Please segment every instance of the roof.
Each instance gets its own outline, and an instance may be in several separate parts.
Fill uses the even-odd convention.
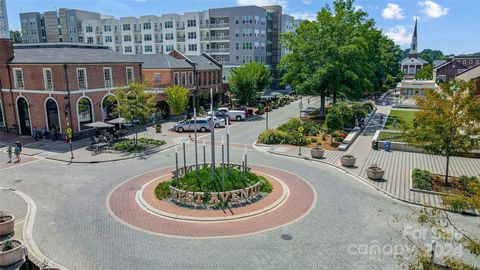
[[[480,64],[478,64],[470,68],[460,72],[456,74],[456,78],[458,79],[462,79],[463,80],[467,78],[465,77],[469,77],[467,73],[473,73],[470,75],[472,75],[470,79],[473,78],[475,78],[478,74],[480,77]],[[460,76],[460,75],[464,75],[465,76]]]
[[[433,60],[433,67],[436,67],[441,65],[445,63],[446,62],[448,61],[446,60]]]
[[[222,68],[215,63],[215,62],[203,55],[185,55],[185,57],[189,59],[192,62],[196,64],[197,71],[198,70],[209,70],[216,69],[220,70]]]
[[[435,66],[434,65],[434,70],[437,70],[446,66],[451,65],[449,64],[454,64],[458,65],[462,68],[466,68],[466,67],[457,61],[456,60],[452,60],[450,61],[446,61],[439,65]],[[455,66],[452,67],[455,68]]]
[[[429,62],[421,58],[417,57],[408,57],[404,58],[401,62],[402,64],[407,61],[410,63],[415,62],[413,61],[412,60],[412,59],[417,60],[422,63],[424,64],[428,64]]]
[[[108,49],[108,47],[87,45],[83,44],[59,43],[52,43],[48,44],[40,43],[35,44],[28,44],[14,45],[14,58],[8,62],[14,64],[64,64],[66,63],[71,64],[82,63],[80,64],[99,63],[138,63],[140,62],[121,53]]]
[[[142,67],[145,69],[191,69],[194,67],[185,60],[181,59],[177,59],[169,55],[163,54],[136,54],[134,55],[130,55],[131,58],[143,63]]]

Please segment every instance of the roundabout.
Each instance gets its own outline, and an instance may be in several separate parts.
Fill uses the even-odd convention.
[[[155,195],[155,188],[160,184],[171,179],[172,173],[172,168],[165,168],[148,172],[134,177],[121,184],[112,190],[107,198],[106,204],[111,215],[120,222],[135,229],[153,234],[175,237],[192,238],[220,238],[255,234],[288,225],[301,219],[315,206],[317,193],[308,182],[298,176],[282,170],[263,166],[252,166],[251,171],[265,178],[272,186],[272,191],[265,196],[248,204],[234,207],[224,203],[222,207],[199,209],[177,205],[170,199],[159,200]],[[241,200],[241,190],[236,192]],[[219,194],[219,198],[226,197],[226,194]],[[191,195],[189,201],[194,200],[195,196]],[[255,187],[250,187],[251,191],[255,191]]]

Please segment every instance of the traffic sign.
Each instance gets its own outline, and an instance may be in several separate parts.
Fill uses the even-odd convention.
[[[73,131],[71,127],[67,127],[66,132],[68,139],[72,139],[73,135]]]

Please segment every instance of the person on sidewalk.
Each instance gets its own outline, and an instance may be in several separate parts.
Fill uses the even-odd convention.
[[[37,127],[35,126],[33,130],[33,136],[36,142],[37,140],[38,142],[39,133]]]
[[[17,141],[15,144],[15,148],[14,150],[16,158],[16,159],[15,163],[19,163],[21,161],[20,154],[22,149],[21,148],[21,142]]]
[[[9,157],[9,161],[6,163],[11,163],[12,161],[12,147],[13,146],[9,145],[7,151]]]
[[[41,133],[43,139],[47,139],[47,128],[45,127],[43,127],[42,131],[42,135]]]

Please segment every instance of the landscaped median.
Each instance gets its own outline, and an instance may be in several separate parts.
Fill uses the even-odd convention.
[[[160,146],[164,145],[167,143],[165,141],[161,140],[145,138],[139,138],[136,143],[134,139],[126,139],[112,144],[112,149],[117,151],[130,152],[141,152],[147,149],[148,148]]]

